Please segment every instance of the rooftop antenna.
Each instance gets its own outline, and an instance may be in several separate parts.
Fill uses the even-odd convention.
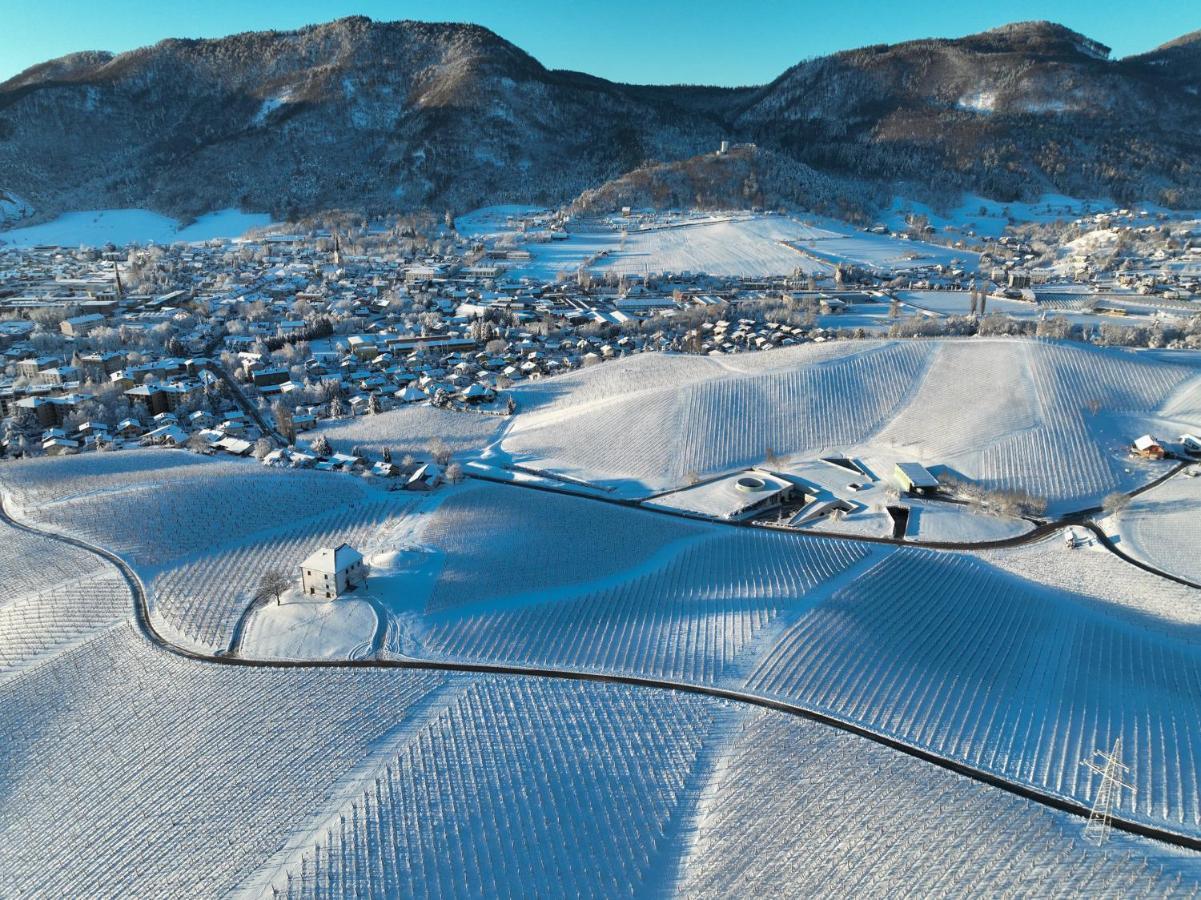
[[[1131,770],[1121,762],[1121,737],[1115,740],[1112,750],[1108,754],[1100,749],[1094,750],[1094,758],[1100,761],[1082,760],[1081,764],[1101,777],[1084,834],[1085,839],[1098,846],[1103,845],[1108,838],[1112,825],[1112,809],[1120,800],[1122,788],[1128,788],[1133,794],[1135,787],[1122,780],[1122,776]]]

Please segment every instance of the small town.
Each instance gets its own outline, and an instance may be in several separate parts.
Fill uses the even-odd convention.
[[[628,231],[708,226],[711,215],[626,210],[607,218],[574,224],[563,212],[502,216],[500,240],[463,237],[450,218],[266,233],[232,240],[126,248],[0,247],[0,333],[5,365],[0,390],[0,449],[6,457],[65,454],[148,445],[255,456],[274,464],[344,467],[350,461],[304,435],[321,421],[371,415],[407,404],[427,404],[472,415],[506,416],[514,412],[512,385],[646,351],[721,355],[833,340],[979,334],[1037,335],[1127,346],[1201,347],[1201,224],[1117,209],[1061,225],[1010,228],[994,240],[949,226],[940,237],[921,215],[897,239],[944,239],[953,247],[975,246],[980,270],[916,259],[898,271],[824,259],[820,271],[756,277],[611,274],[582,265],[549,281],[521,274],[535,247],[571,240],[571,229]],[[1118,236],[1084,253],[1076,234]],[[887,225],[873,225],[866,232],[888,235]]]

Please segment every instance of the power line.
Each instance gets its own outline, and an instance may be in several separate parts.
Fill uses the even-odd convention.
[[[1128,788],[1133,795],[1135,787],[1125,782],[1121,777],[1131,770],[1121,762],[1121,737],[1115,740],[1112,750],[1108,754],[1100,749],[1094,750],[1094,759],[1100,758],[1100,763],[1090,760],[1082,760],[1081,764],[1101,777],[1085,829],[1085,839],[1098,846],[1103,845],[1108,838],[1112,825],[1112,812],[1115,805],[1120,805],[1122,788]]]

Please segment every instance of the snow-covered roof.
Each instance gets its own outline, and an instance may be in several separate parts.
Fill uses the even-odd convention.
[[[795,487],[792,483],[760,470],[749,470],[664,495],[644,505],[663,508],[683,510],[717,518],[736,519],[747,513],[751,507],[760,508],[781,493]]]
[[[897,462],[896,468],[908,481],[913,488],[934,488],[939,486],[939,480],[922,465],[914,462]]]
[[[354,565],[363,561],[363,555],[345,543],[336,548],[322,548],[314,552],[302,562],[301,567],[305,569],[310,569],[323,574],[335,574],[341,571],[346,571]]]

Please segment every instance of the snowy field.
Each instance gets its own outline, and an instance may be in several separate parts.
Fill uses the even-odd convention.
[[[305,517],[332,505],[346,504],[362,497],[364,489],[352,478],[332,478],[326,473],[299,471],[266,471],[252,459],[227,462],[206,459],[207,465],[171,469],[168,478],[152,466],[135,471],[125,483],[93,493],[66,489],[68,495],[22,511],[26,521],[108,547],[144,572],[150,572],[179,557],[285,522]],[[63,469],[69,473],[70,461],[95,457],[70,457]],[[321,496],[321,506],[314,506],[314,496]],[[122,526],[115,535],[113,525],[119,522]],[[71,484],[69,474],[63,485]]]
[[[1005,203],[966,193],[955,208],[940,212],[925,204],[899,197],[895,198],[880,220],[894,231],[904,231],[907,227],[907,216],[926,216],[930,225],[941,231],[948,227],[962,231],[971,231],[980,236],[996,238],[1001,235],[1011,220],[1016,223],[1072,221],[1083,216],[1118,208],[1115,203],[1102,199],[1080,199],[1058,194],[1045,194],[1036,201]],[[1146,208],[1151,212],[1162,211],[1159,207],[1143,205],[1139,208]]]
[[[276,659],[308,660],[319,659],[363,659],[370,655],[373,637],[378,625],[377,616],[371,604],[355,598],[313,602],[302,596],[292,595],[279,605],[270,602],[258,609],[248,625],[239,653],[248,658],[267,660]]]
[[[144,209],[107,209],[64,213],[52,221],[0,232],[0,246],[29,247],[44,245],[67,247],[139,244],[164,244],[238,238],[253,229],[266,227],[274,223],[268,214],[245,213],[235,209],[228,209],[206,214],[185,226],[171,218]]]
[[[703,477],[763,463],[770,451],[792,463],[841,451],[863,458],[882,476],[900,459],[943,467],[994,488],[1023,490],[1046,499],[1052,512],[1097,505],[1106,494],[1150,481],[1163,467],[1131,460],[1125,448],[1139,433],[1201,428],[1201,363],[1194,357],[1102,349],[1079,344],[1016,339],[972,339],[807,345],[726,359],[644,355],[516,388],[519,412],[499,443],[500,455],[530,467],[555,471],[634,496],[685,486],[691,473]]]
[[[501,417],[439,409],[423,403],[402,407],[375,415],[365,415],[350,419],[323,423],[319,430],[328,438],[335,450],[347,452],[356,447],[377,455],[389,448],[398,462],[408,452],[419,458],[427,456],[430,443],[435,437],[441,439],[455,454],[482,450],[506,427],[508,419]],[[314,431],[301,435],[301,440],[313,440],[318,432]]]
[[[383,499],[382,495],[367,501],[346,504],[285,525],[261,530],[192,554],[161,570],[150,585],[150,605],[155,627],[176,643],[203,652],[222,652],[230,648],[239,621],[252,602],[262,576],[276,570],[295,580],[299,563],[318,548],[347,543],[366,550],[377,533],[394,526],[407,512],[411,502],[408,496]],[[242,649],[243,655],[254,656],[264,637]]]
[[[440,506],[420,535],[423,545],[441,560],[426,608],[402,616],[387,649],[410,656],[638,674],[709,683],[738,678],[765,634],[829,593],[828,583],[845,577],[869,552],[864,545],[755,531],[734,532],[653,514],[509,487],[480,485],[465,490]],[[409,590],[401,578],[392,587],[403,598]],[[589,524],[581,531],[570,526],[583,518]]]
[[[1135,498],[1130,505],[1109,520],[1110,534],[1115,536],[1120,548],[1132,556],[1194,583],[1201,584],[1201,477],[1178,476]]]
[[[0,809],[0,896],[89,896],[174,897],[225,895],[249,878],[331,794],[332,789],[446,679],[437,674],[358,671],[246,670],[195,663],[159,651],[124,625],[32,670],[27,676],[0,682]]]
[[[543,212],[543,208],[539,207],[510,204],[492,206],[480,208],[455,218],[454,223],[455,229],[462,237],[477,239],[500,236],[514,233],[517,229],[512,225],[511,219]]]
[[[1149,627],[1135,621],[1136,611],[1011,576],[967,556],[901,549],[797,620],[764,655],[746,683],[749,689],[804,704],[939,753],[1087,803],[1092,797],[1090,779],[1078,762],[1120,737],[1136,794],[1126,807],[1127,814],[1201,835],[1201,723],[1194,713],[1201,703],[1201,651],[1192,628],[1181,639],[1163,619]]]
[[[509,268],[513,275],[553,280],[561,273],[572,274],[582,266],[596,271],[638,275],[687,272],[727,276],[787,275],[797,270],[828,273],[840,261],[866,267],[890,267],[898,269],[957,261],[973,270],[978,262],[976,253],[856,231],[843,223],[823,219],[814,224],[789,216],[744,214],[683,225],[622,232],[609,230],[574,231],[568,240],[519,245],[532,253],[532,260]],[[496,219],[481,219],[483,230]]]
[[[675,545],[698,534],[700,529],[687,522],[605,506],[572,497],[538,493],[478,483],[459,490],[438,505],[421,531],[421,542],[442,556],[440,573],[425,607],[430,612],[468,607],[486,601],[577,585],[583,573],[598,579],[638,567],[667,545]],[[588,522],[585,529],[578,528],[581,521]]]
[[[0,570],[5,576],[6,589],[0,601],[0,682],[67,651],[129,618],[133,611],[128,588],[118,573],[93,555],[5,525],[0,525]]]
[[[386,671],[246,670],[194,663],[161,653],[121,627],[15,681],[0,682],[0,782],[1,893],[7,896],[272,896],[273,890],[293,897],[542,895],[718,897],[749,890],[759,896],[848,882],[866,896],[894,896],[899,888],[1031,890],[1036,878],[1065,892],[1155,895],[1201,884],[1195,860],[1141,839],[1119,839],[1100,852],[1079,841],[1079,822],[860,740],[785,716],[670,692],[558,681]],[[944,862],[924,866],[927,850]]]
[[[858,895],[1040,894],[1159,895],[1201,888],[1200,858],[1124,837],[1100,851],[1081,842],[1082,822],[814,722],[684,693],[562,680],[363,669],[231,668],[169,656],[132,630],[130,593],[116,572],[84,553],[11,531],[0,561],[21,589],[0,607],[0,895],[478,896],[482,895],[711,896],[819,893],[833,882]],[[1094,574],[1086,559],[1100,549],[1063,550],[1057,538],[987,558],[711,525],[539,491],[473,482],[423,496],[379,494],[347,476],[270,469],[161,451],[100,454],[4,466],[0,476],[25,515],[148,560],[155,619],[170,637],[208,651],[225,650],[259,576],[269,566],[290,572],[315,543],[353,542],[381,567],[369,599],[264,607],[249,619],[240,654],[267,657],[363,657],[381,614],[390,614],[386,652],[428,658],[642,675],[781,697],[1086,803],[1095,790],[1079,760],[1120,734],[1138,793],[1118,801],[1122,813],[1200,835],[1201,644],[1194,590],[1161,590],[1152,577],[1106,555]],[[785,399],[799,359],[836,370],[871,359],[919,378],[938,364],[894,344],[840,346],[727,360],[678,359],[696,386],[758,380],[752,410]],[[576,406],[646,393],[620,363],[577,374],[565,393],[552,380],[529,386],[531,416],[571,415]],[[1132,410],[1156,400],[1186,414],[1194,402],[1175,376],[1134,376],[1126,356],[1099,356],[1117,369],[1107,392]],[[922,395],[905,387],[881,401],[850,398],[852,409],[893,409]],[[867,376],[845,371],[794,388],[801,396],[829,378],[839,399]],[[1016,412],[1006,428],[1029,428],[1035,406]],[[611,368],[601,390],[586,380]],[[652,369],[669,357],[630,360]]]
[[[1061,533],[1057,533],[1036,543],[1007,549],[985,551],[980,555],[991,564],[1023,577],[1036,577],[1039,582],[1077,594],[1087,595],[1108,613],[1119,615],[1126,613],[1130,622],[1139,627],[1161,629],[1177,638],[1201,644],[1201,592],[1166,580],[1130,564],[1100,547],[1093,536],[1082,529],[1072,529],[1079,546],[1068,549]],[[1155,564],[1165,569],[1167,560],[1158,559]],[[1133,548],[1119,544],[1129,553]]]
[[[1198,864],[1190,855],[1166,849],[1157,854],[1149,842],[1133,841],[1101,850],[1079,840],[1079,824],[1071,818],[893,753],[856,737],[801,720],[752,711],[729,740],[700,803],[697,829],[683,864],[679,894],[690,897],[828,896],[835,884],[839,895],[866,897],[1042,896],[1048,892],[1082,896],[1167,896],[1196,881]],[[1064,881],[1065,844],[1070,844],[1073,874]]]
[[[1004,895],[1158,896],[1201,892],[1201,856],[1122,834],[1101,849],[1082,841],[1083,821],[824,724],[702,694],[577,680],[395,669],[230,666],[172,655],[137,630],[131,591],[115,567],[76,547],[0,525],[0,806],[0,897],[793,896]],[[725,526],[582,497],[472,480],[425,494],[384,492],[367,479],[152,449],[2,463],[5,508],[22,521],[111,548],[133,564],[148,588],[152,626],[170,643],[199,652],[265,660],[407,660],[651,678],[788,702],[1086,805],[1096,796],[1096,781],[1079,763],[1120,736],[1134,791],[1117,798],[1121,815],[1201,837],[1201,592],[1147,573],[1107,552],[1079,527],[1079,547],[1068,550],[1061,533],[1018,547],[954,553],[814,534]],[[436,435],[479,470],[515,461],[637,496],[772,460],[813,492],[863,497],[864,510],[827,527],[879,529],[893,463],[905,459],[1048,499],[1054,512],[1085,507],[1166,471],[1126,455],[1131,436],[1201,429],[1201,366],[1193,353],[1123,351],[1026,339],[833,342],[723,358],[644,354],[514,388],[519,413],[504,420],[414,407],[326,427],[336,448],[423,454]],[[1195,580],[1201,479],[1178,476],[1140,496],[1106,524],[1127,553]],[[312,550],[345,542],[361,550],[371,569],[367,585],[336,601],[300,600],[296,567]],[[912,502],[918,538],[1009,538],[1030,524],[939,502]],[[274,568],[293,580],[281,601],[253,602],[261,577]],[[863,463],[863,478],[820,459],[837,452]]]

